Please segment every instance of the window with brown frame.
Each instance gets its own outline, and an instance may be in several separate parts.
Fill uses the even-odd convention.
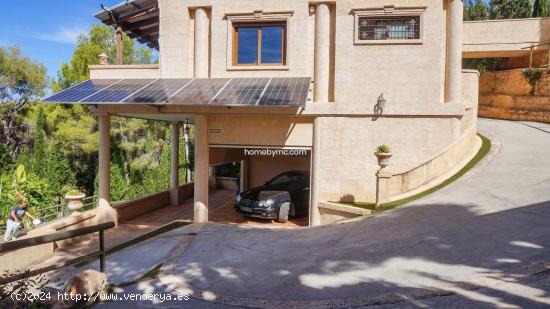
[[[258,66],[281,65],[286,65],[286,23],[275,22],[269,23],[245,23],[233,24],[233,65],[240,66]]]

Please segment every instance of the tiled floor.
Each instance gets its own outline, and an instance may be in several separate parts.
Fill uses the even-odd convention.
[[[291,219],[286,223],[282,223],[272,220],[265,220],[250,218],[245,218],[236,212],[233,207],[234,195],[234,191],[224,190],[219,189],[210,194],[209,199],[209,220],[213,222],[226,223],[234,223],[255,225],[268,226],[295,227],[307,225],[307,218]],[[193,201],[191,199],[189,206],[187,206],[187,200],[184,204],[186,209],[192,209],[192,205]]]
[[[181,205],[164,207],[140,216],[133,219],[119,222],[118,227],[105,231],[105,238],[106,248],[111,248],[115,246],[147,233],[157,228],[175,220],[187,220],[192,221],[193,217],[193,199],[191,198],[184,201]],[[297,227],[307,225],[307,218],[290,220],[286,223],[279,223],[275,221],[246,218],[236,212],[233,208],[234,191],[226,190],[217,190],[210,193],[209,200],[209,218],[210,222],[241,224],[269,227]],[[84,255],[99,250],[98,235],[94,233],[87,236],[82,237],[76,242],[66,247],[58,249],[52,257],[40,265],[48,265],[54,262],[62,261]]]
[[[277,226],[290,227],[305,226],[307,223],[307,218],[294,219],[290,220],[286,223],[279,223],[275,221],[246,218],[239,214],[233,209],[234,191],[219,189],[209,194],[209,221],[221,223],[234,223],[267,226]],[[132,225],[138,227],[148,225],[153,225],[158,226],[163,225],[174,220],[193,220],[193,198],[185,200],[180,206],[168,206],[127,221],[122,222],[120,225]]]

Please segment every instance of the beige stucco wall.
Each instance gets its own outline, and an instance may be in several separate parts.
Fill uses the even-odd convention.
[[[142,64],[138,65],[89,65],[91,79],[155,79],[160,78],[160,72],[158,64]]]
[[[475,130],[477,98],[477,72],[463,73],[463,102],[444,104],[446,61],[446,1],[418,0],[396,0],[391,3],[380,0],[341,0],[330,3],[333,35],[329,38],[333,57],[331,67],[333,82],[331,94],[335,102],[309,102],[305,108],[243,108],[168,106],[158,109],[149,106],[101,107],[97,109],[140,116],[154,114],[158,119],[198,114],[208,114],[209,145],[313,147],[313,117],[320,117],[320,201],[338,200],[348,193],[358,201],[373,201],[375,193],[375,173],[378,168],[373,152],[379,144],[388,144],[393,148],[392,169],[405,170],[418,166],[456,141],[460,136]],[[210,77],[237,77],[314,76],[314,52],[315,15],[310,15],[308,1],[226,0],[160,0],[161,14],[160,38],[161,58],[161,78],[193,77],[193,7],[207,6],[211,25],[210,46]],[[260,9],[266,12],[292,11],[289,26],[287,68],[235,70],[228,63],[228,21],[223,17],[225,13],[250,13]],[[354,45],[354,22],[353,9],[380,8],[390,4],[400,7],[425,7],[421,44],[394,44]],[[381,117],[373,117],[373,109],[381,92],[388,101]],[[285,161],[275,161],[260,168],[249,167],[252,170],[280,171],[280,165]],[[257,177],[260,184],[269,176],[265,174]],[[212,129],[221,129],[221,133],[212,133]]]
[[[530,18],[526,19],[515,19],[465,22],[463,29],[463,57],[470,58],[497,57],[510,57],[525,56],[529,51],[520,49],[542,42],[550,41],[550,18]],[[537,49],[549,49],[546,47],[541,47]]]
[[[209,6],[211,23],[210,64],[211,77],[304,76],[313,76],[315,18],[309,12],[309,2],[284,0],[276,1],[246,1],[224,0],[215,1],[199,0],[160,0],[161,14],[160,39],[161,53],[161,77],[192,77],[193,55],[193,20],[192,11],[195,6]],[[361,8],[380,8],[389,4],[385,1],[357,0],[353,1],[337,1],[331,5],[335,35],[329,38],[335,57],[331,72],[334,76],[333,88],[335,104],[341,104],[341,109],[355,111],[358,105],[367,106],[370,111],[376,103],[376,98],[383,92],[388,100],[394,104],[439,103],[443,101],[444,92],[445,58],[445,11],[443,7],[444,1],[416,0],[397,0],[389,3],[397,7],[426,6],[422,44],[404,44],[354,45],[353,35],[354,29],[354,19],[351,10]],[[229,65],[227,55],[231,53],[228,42],[228,20],[224,17],[226,13],[250,13],[260,9],[266,12],[293,11],[288,30],[287,69],[258,70],[254,69],[235,70]]]
[[[42,261],[53,254],[55,249],[63,247],[72,243],[80,241],[85,236],[74,238],[25,248],[5,253],[0,255],[0,273],[7,271],[12,274],[18,270],[23,271],[28,269],[33,265]],[[73,215],[48,223],[39,226],[29,231],[26,235],[20,238],[29,238],[47,235],[55,233],[84,227],[96,224],[96,208],[82,213],[78,215]]]
[[[306,171],[310,170],[310,158],[309,151],[306,157],[298,156],[279,156],[275,157],[265,156],[252,156],[247,158],[248,166],[247,174],[248,176],[248,187],[250,188],[262,185],[266,182],[279,174],[287,171],[298,170]]]
[[[312,142],[312,119],[308,117],[284,116],[242,115],[234,115],[230,117],[221,115],[210,115],[208,124],[209,130],[208,140],[210,145],[252,145],[275,146],[289,146],[310,147]],[[222,129],[221,134],[211,134],[211,129]]]
[[[336,104],[341,104],[352,107],[356,105],[374,107],[377,98],[382,92],[390,104],[395,105],[414,104],[418,102],[427,103],[442,102],[444,94],[445,54],[445,13],[443,9],[443,1],[424,0],[410,1],[394,1],[390,2],[378,0],[337,1],[336,22],[335,97]],[[423,43],[419,45],[392,45],[388,44],[374,45],[354,45],[353,35],[354,31],[354,16],[349,13],[351,9],[378,7],[382,7],[389,4],[406,7],[411,6],[427,6],[424,16]]]
[[[294,1],[290,0],[270,1],[250,1],[220,0],[216,1],[202,0],[160,0],[161,15],[160,32],[161,66],[162,77],[193,77],[193,71],[194,28],[193,13],[194,7],[208,7],[211,31],[210,38],[210,65],[211,77],[223,77],[312,76],[313,62],[313,30],[309,10],[308,1]],[[250,13],[259,9],[268,12],[294,11],[289,25],[287,69],[265,70],[230,70],[230,65],[227,61],[227,55],[232,52],[228,49],[228,24],[225,13]]]
[[[463,100],[465,107],[464,115],[460,119],[460,135],[462,136],[469,130],[475,133],[477,128],[478,103],[479,99],[479,93],[480,75],[478,71],[472,70],[463,70],[462,77],[462,87],[463,85],[462,94]]]
[[[321,179],[320,188],[320,201],[334,201],[339,200],[345,195],[351,195],[355,201],[373,201],[375,197],[375,174],[379,167],[374,153],[377,146],[381,144],[389,145],[393,150],[392,169],[401,170],[414,167],[443,149],[453,141],[453,118],[380,118],[376,120],[369,118],[337,117],[320,118],[321,132],[321,158],[319,179]]]

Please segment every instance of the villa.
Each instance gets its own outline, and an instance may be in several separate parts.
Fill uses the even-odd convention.
[[[99,119],[99,197],[97,213],[116,222],[117,212],[112,208],[109,191],[110,116],[132,117],[164,121],[172,126],[172,171],[169,204],[178,204],[182,200],[178,172],[178,151],[181,124],[195,124],[195,173],[192,191],[194,202],[194,222],[209,221],[209,181],[213,166],[231,162],[240,162],[240,190],[260,185],[279,173],[291,170],[310,170],[310,198],[309,225],[325,224],[339,211],[332,202],[386,202],[409,196],[443,181],[462,167],[474,156],[480,145],[476,132],[479,75],[477,71],[462,70],[462,57],[470,48],[475,57],[502,47],[462,43],[476,32],[475,41],[486,42],[476,27],[463,28],[463,2],[459,0],[330,1],[304,0],[251,1],[217,0],[133,0],[105,10],[95,15],[103,22],[159,51],[159,64],[143,65],[122,65],[122,52],[117,55],[116,64],[110,64],[104,57],[98,65],[91,66],[91,79],[47,98],[44,102],[88,104]],[[244,149],[302,150],[306,156],[246,156]],[[393,151],[388,168],[380,169],[374,152],[380,144],[389,145]]]

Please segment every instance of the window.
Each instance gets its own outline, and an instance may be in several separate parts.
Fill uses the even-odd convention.
[[[242,65],[245,66],[282,65],[286,64],[285,54],[286,46],[286,24],[280,23],[267,23],[261,24],[243,23],[233,25],[233,65],[238,66]]]
[[[422,44],[422,28],[423,14],[426,8],[425,7],[411,8],[396,8],[392,6],[386,6],[382,8],[373,8],[369,9],[353,10],[355,17],[355,44]]]
[[[358,32],[359,36],[359,40],[416,40],[420,39],[420,16],[404,16],[400,17],[381,18],[373,17],[359,17],[359,27]]]

